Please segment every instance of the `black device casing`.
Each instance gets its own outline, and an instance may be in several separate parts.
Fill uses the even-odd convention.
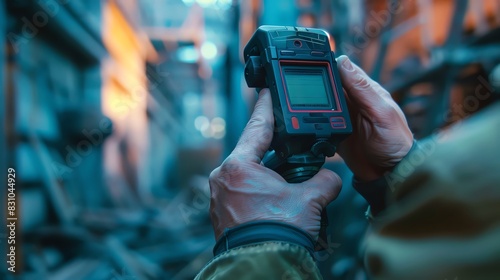
[[[352,127],[348,110],[338,71],[334,53],[330,50],[329,35],[321,29],[281,26],[261,26],[256,31],[244,49],[244,58],[246,63],[245,72],[245,78],[249,87],[261,88],[268,87],[271,91],[275,121],[275,129],[271,146],[283,159],[291,155],[309,151],[312,145],[320,139],[327,141],[335,146],[352,132]],[[327,66],[331,91],[330,101],[335,103],[335,108],[317,110],[313,108],[297,109],[290,105],[282,68],[288,66],[308,68],[307,67],[317,65]]]

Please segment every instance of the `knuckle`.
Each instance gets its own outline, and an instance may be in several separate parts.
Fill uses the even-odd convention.
[[[241,160],[237,157],[233,155],[230,155],[225,159],[220,168],[220,172],[223,173],[229,173],[239,169],[241,165]]]
[[[212,171],[209,176],[209,182],[210,186],[218,180],[220,172],[220,167],[218,167]]]
[[[323,181],[326,185],[323,191],[319,191],[319,192],[315,194],[317,195],[320,202],[325,205],[331,201],[337,194],[339,190],[338,188],[342,185],[341,178],[335,172],[331,171],[327,172],[326,171],[322,174],[323,176]]]
[[[392,103],[387,103],[386,108],[388,121],[389,120],[394,123],[397,119],[398,120],[404,119],[404,115],[399,107],[395,102],[390,102]]]
[[[383,115],[388,115],[386,116],[392,117],[392,113],[394,112],[394,108],[391,104],[387,102],[382,99],[382,102],[379,102],[381,103],[376,105],[378,106],[377,111],[379,112]]]
[[[364,76],[360,74],[356,74],[354,77],[353,88],[359,90],[365,90],[371,88],[372,85],[371,84],[369,80]]]
[[[336,189],[340,187],[342,187],[342,179],[340,179],[339,175],[336,174],[332,172],[333,173],[329,174],[329,180],[330,186],[332,190]]]
[[[338,183],[342,181],[341,180],[340,178],[336,173],[332,172],[325,172],[326,181],[331,184],[334,185],[340,184]]]
[[[324,175],[325,176],[327,181],[330,182],[336,182],[338,177],[334,172],[325,172]]]
[[[342,184],[342,180],[339,175],[333,172],[332,171],[333,175],[332,173],[333,178],[332,179],[335,183],[340,184]]]
[[[226,186],[231,185],[232,181],[236,180],[236,178],[241,177],[241,174],[244,173],[244,163],[241,159],[234,155],[229,155],[219,168],[218,173],[213,175],[216,176],[211,180],[215,180],[218,183],[223,187],[228,187]]]
[[[394,101],[390,93],[378,83],[374,82],[374,87],[377,94],[388,101],[390,101],[394,102]]]
[[[223,180],[220,175],[220,167],[219,167],[214,170],[213,170],[209,176],[209,181],[210,195],[212,200],[217,194],[220,185],[224,185],[220,182],[223,181]]]

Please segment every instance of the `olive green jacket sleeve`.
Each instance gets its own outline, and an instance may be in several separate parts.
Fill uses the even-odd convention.
[[[365,263],[371,275],[376,279],[475,279],[500,279],[500,104],[496,104],[485,111],[445,131],[419,143],[419,148],[407,156],[386,179],[389,184],[388,207],[373,220],[371,232],[365,240]]]
[[[235,248],[221,254],[216,257],[205,266],[195,279],[199,280],[216,279],[240,280],[261,279],[297,280],[302,279],[322,279],[318,269],[313,259],[307,250],[300,246],[288,243],[278,242],[268,242],[257,244]]]

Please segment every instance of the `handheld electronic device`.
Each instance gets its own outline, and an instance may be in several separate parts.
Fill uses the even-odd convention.
[[[337,67],[334,52],[331,51],[328,34],[323,30],[311,28],[280,26],[260,26],[244,48],[245,70],[245,78],[248,86],[255,88],[259,91],[263,88],[269,88],[272,98],[275,127],[270,150],[263,159],[264,165],[274,170],[290,183],[302,182],[314,176],[325,162],[325,158],[335,155],[337,145],[352,132],[351,122]],[[326,229],[328,222],[326,211],[321,212],[321,226],[316,250],[326,249]]]
[[[333,156],[336,150],[336,146],[352,132],[352,128],[346,102],[338,72],[334,53],[330,50],[329,35],[323,30],[311,28],[280,26],[261,26],[256,31],[244,49],[245,67],[245,78],[249,87],[260,89],[269,88],[271,92],[275,121],[275,127],[271,149],[266,155],[263,161],[266,166],[276,171],[289,182],[302,182],[314,176],[325,162],[325,157]]]

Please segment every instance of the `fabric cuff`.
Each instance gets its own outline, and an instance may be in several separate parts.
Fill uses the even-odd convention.
[[[308,250],[312,257],[314,258],[314,249],[315,243],[312,237],[306,232],[294,226],[284,223],[272,221],[257,221],[243,224],[233,228],[226,228],[221,238],[216,243],[213,250],[214,257],[222,253],[237,247],[272,241],[278,241],[295,244],[303,247]]]

